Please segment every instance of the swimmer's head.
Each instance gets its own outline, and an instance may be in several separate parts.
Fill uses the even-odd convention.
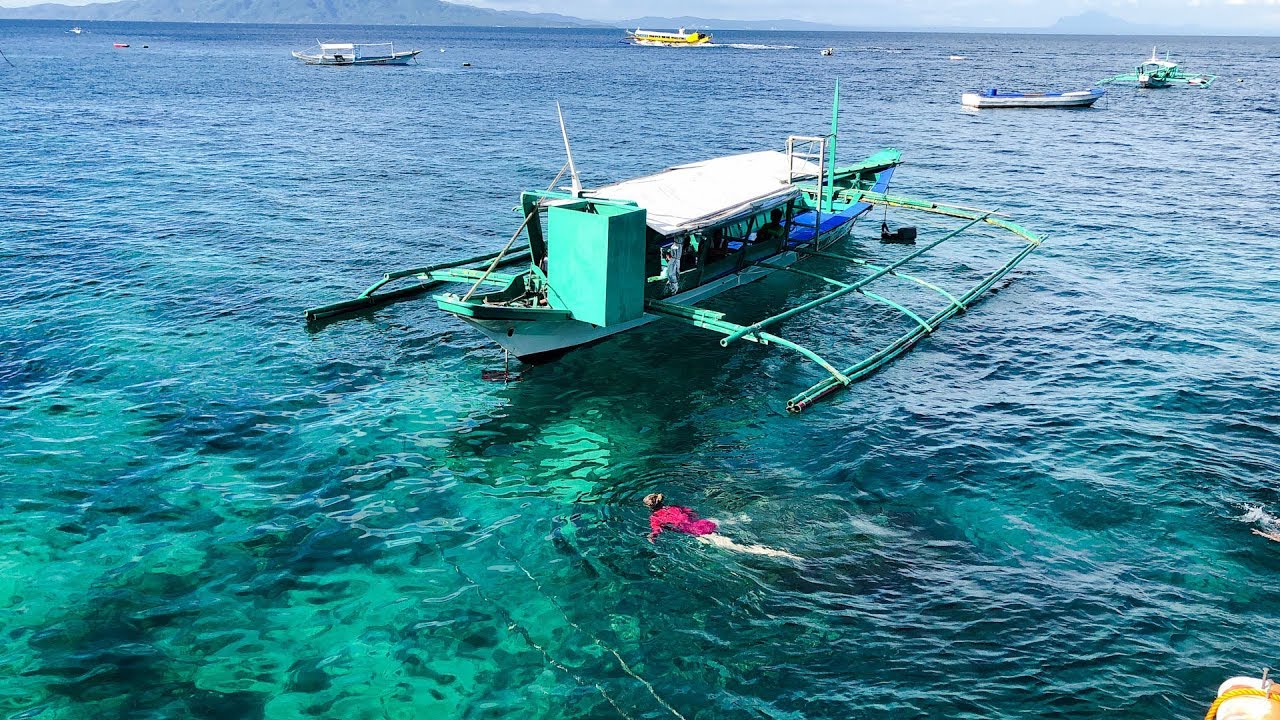
[[[645,496],[642,503],[652,511],[656,511],[663,506],[664,495],[660,493],[652,493]]]

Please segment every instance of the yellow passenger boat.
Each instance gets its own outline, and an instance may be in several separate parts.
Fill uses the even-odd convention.
[[[675,32],[650,31],[638,29],[634,31],[628,31],[628,40],[634,45],[673,47],[688,47],[709,45],[712,41],[712,37],[709,33],[697,32],[686,32],[685,28],[681,28]]]

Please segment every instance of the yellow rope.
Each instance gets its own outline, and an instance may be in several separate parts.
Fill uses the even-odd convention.
[[[1268,692],[1253,688],[1238,688],[1227,691],[1221,695],[1213,702],[1205,716],[1205,720],[1215,720],[1217,712],[1220,707],[1225,701],[1238,697],[1250,696],[1263,697],[1275,702],[1280,702],[1280,692]]]

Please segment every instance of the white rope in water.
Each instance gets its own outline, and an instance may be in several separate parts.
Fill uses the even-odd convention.
[[[497,543],[515,564],[534,584],[546,600],[556,607],[567,622],[588,637],[598,646],[608,651],[614,656],[625,673],[644,685],[654,699],[675,717],[681,720],[688,720],[684,716],[659,695],[652,683],[636,673],[615,649],[606,644],[595,635],[578,624],[569,617],[566,610],[546,591],[541,584],[499,538]]]
[[[446,558],[442,547],[437,540],[436,546],[443,562],[451,566],[462,579],[474,587],[481,597],[501,614],[508,626],[508,630],[514,630],[532,647],[541,653],[546,663],[562,671],[573,679],[579,686],[593,686],[624,720],[634,720],[618,704],[599,683],[588,682],[572,671],[569,667],[558,661],[543,647],[536,642],[525,628],[515,621],[511,614],[484,591],[481,585],[469,576],[455,563]]]

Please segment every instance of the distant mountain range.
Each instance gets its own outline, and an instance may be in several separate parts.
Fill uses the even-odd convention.
[[[765,20],[734,20],[712,19],[688,16],[676,17],[657,17],[649,16],[610,23],[611,27],[640,28],[659,30],[682,27],[689,30],[808,31],[852,31],[860,28],[785,19]]]
[[[1049,28],[852,27],[784,19],[766,20],[729,20],[694,17],[644,17],[608,23],[556,14],[495,10],[439,0],[237,0],[120,0],[77,6],[49,3],[17,8],[0,7],[0,18],[238,23],[323,24],[368,24],[446,26],[602,27],[665,29],[672,28],[757,31],[834,31],[855,30],[890,31],[1059,33],[1066,34],[1171,35],[1206,34],[1209,28],[1140,25],[1096,11],[1061,18]],[[1256,29],[1212,30],[1223,34],[1258,34]]]
[[[1133,23],[1098,11],[1089,11],[1079,15],[1061,18],[1048,28],[1048,32],[1068,34],[1121,35],[1174,35],[1205,34],[1205,29],[1192,26],[1164,26]]]
[[[435,0],[283,0],[121,0],[78,6],[49,3],[19,8],[0,8],[0,17],[32,19],[104,20],[178,22],[317,24],[402,24],[448,26],[608,27],[608,24],[555,14],[495,10]]]
[[[1079,34],[1131,34],[1142,31],[1140,27],[1135,24],[1099,11],[1088,11],[1078,15],[1061,18],[1048,28],[1052,32]]]

